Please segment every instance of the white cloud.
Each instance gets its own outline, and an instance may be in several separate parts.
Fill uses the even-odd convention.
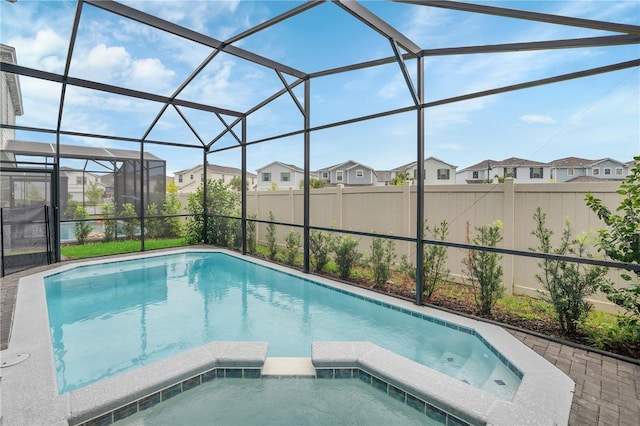
[[[533,124],[552,124],[556,122],[553,118],[547,115],[531,114],[527,114],[519,117],[520,120],[526,123]]]
[[[135,60],[133,63],[131,69],[131,76],[134,80],[137,86],[141,88],[156,88],[158,85],[163,86],[175,76],[175,72],[165,67],[160,60],[153,58],[145,58],[147,59]]]
[[[24,66],[59,72],[63,66],[68,44],[58,33],[49,28],[38,30],[34,37],[22,37],[20,36],[9,39],[7,44],[15,47],[17,56],[18,63]]]

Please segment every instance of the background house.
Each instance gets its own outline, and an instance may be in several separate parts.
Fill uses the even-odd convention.
[[[287,189],[291,188],[295,189],[299,189],[300,185],[304,178],[304,170],[294,165],[275,161],[257,169],[257,184],[256,186],[258,190],[271,190],[275,185],[277,189]]]
[[[488,179],[502,179],[508,177],[512,178],[519,183],[544,183],[550,181],[552,168],[549,164],[515,157],[513,157],[500,161],[486,160],[464,169],[457,175],[457,183],[483,183]]]
[[[316,172],[319,179],[327,182],[329,186],[334,186],[340,184],[347,186],[383,186],[384,182],[379,183],[376,171],[372,168],[352,160],[349,160],[342,163],[320,169]]]
[[[461,170],[456,173],[456,183],[463,184],[473,184],[484,183],[487,179],[491,179],[493,177],[492,173],[492,165],[493,165],[499,162],[495,160],[489,159],[480,162]]]
[[[2,72],[1,78],[0,107],[0,119],[3,124],[15,125],[15,117],[23,114],[22,98],[19,80],[19,76],[16,74]],[[15,129],[2,128],[0,142],[0,160],[5,161],[14,161],[16,157],[6,150],[7,141],[15,139]],[[0,43],[0,57],[4,63],[16,64],[16,55],[15,48]],[[10,165],[3,164],[4,168]]]
[[[204,178],[204,167],[200,164],[188,169],[174,172],[174,181],[178,187],[178,194],[188,194],[193,193],[202,185]],[[207,164],[207,179],[214,180],[221,180],[228,185],[235,177],[241,177],[241,169],[213,164]],[[257,176],[247,171],[246,176],[248,188],[252,189],[256,187]]]
[[[68,182],[67,187],[68,195],[69,199],[81,203],[90,201],[88,199],[87,191],[94,185],[98,188],[103,190],[103,196],[99,201],[100,205],[104,200],[104,196],[106,188],[101,181],[101,176],[81,170],[61,166],[60,171],[61,176],[65,176]]]
[[[429,157],[424,160],[424,176],[426,185],[451,184],[456,184],[456,172],[457,166],[452,165],[434,157]],[[417,161],[397,167],[391,170],[392,178],[396,176],[400,173],[407,173],[411,179],[415,182],[417,178]]]

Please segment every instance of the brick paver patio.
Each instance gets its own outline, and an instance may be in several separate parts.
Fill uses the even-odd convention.
[[[576,383],[569,424],[578,426],[587,425],[607,425],[640,426],[640,365],[624,361],[608,356],[559,343],[519,331],[507,330],[513,335],[572,378]],[[0,350],[6,349],[9,339],[14,306],[20,277],[51,268],[48,266],[43,266],[7,276],[1,279],[0,284],[1,307],[0,328]]]

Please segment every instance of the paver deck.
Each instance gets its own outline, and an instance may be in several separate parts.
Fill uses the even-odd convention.
[[[640,422],[640,360],[636,363],[622,361],[613,357],[555,342],[520,331],[507,330],[526,345],[552,363],[575,381],[576,385],[569,421],[569,425],[603,425],[638,426]],[[0,350],[7,349],[19,281],[21,277],[59,266],[58,264],[34,268],[0,278]]]

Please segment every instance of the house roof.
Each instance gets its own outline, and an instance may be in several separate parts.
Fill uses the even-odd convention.
[[[209,172],[221,174],[235,175],[240,176],[241,174],[241,169],[233,167],[214,164],[207,164],[207,171]],[[185,174],[196,170],[203,169],[201,164],[195,166],[188,169],[176,171],[175,170],[174,174]],[[252,177],[256,177],[257,175],[248,171],[247,170],[246,175]]]
[[[475,170],[487,170],[499,162],[495,160],[488,159],[468,167],[460,171],[461,172]]]
[[[349,170],[359,166],[363,168],[364,168],[375,171],[374,169],[368,166],[353,160],[348,160],[334,165],[318,169],[318,171],[327,171],[342,168]]]
[[[291,164],[283,163],[278,161],[274,161],[270,163],[255,170],[259,173],[262,170],[271,166],[275,164],[277,164],[284,167],[297,172],[303,173],[304,171],[303,169],[295,165]]]
[[[503,167],[508,166],[514,167],[529,166],[545,166],[549,164],[520,158],[516,157],[511,157],[491,165],[494,166],[499,166]]]
[[[573,168],[586,167],[593,163],[595,160],[581,158],[577,157],[564,157],[566,158],[557,159],[550,162],[549,164],[554,167],[559,168]]]
[[[604,158],[597,160],[593,161],[591,165],[596,165],[605,162],[610,162],[622,165],[624,165],[625,164],[617,160],[607,157],[608,158]]]
[[[93,147],[74,145],[66,145],[60,144],[60,157],[65,158],[113,161],[136,160],[140,160],[140,152],[136,150],[130,150],[109,148]],[[13,153],[17,155],[55,157],[55,143],[47,143],[13,140],[9,140],[5,150]],[[164,160],[148,152],[144,152],[144,160],[160,161],[164,162]]]
[[[412,167],[416,166],[417,162],[418,161],[413,161],[413,162],[402,165],[397,167],[391,170],[396,172],[399,171],[403,171]],[[457,168],[457,166],[453,165],[442,160],[436,157],[430,156],[424,159],[425,162],[432,160],[437,161],[441,163],[449,166],[453,168]]]

